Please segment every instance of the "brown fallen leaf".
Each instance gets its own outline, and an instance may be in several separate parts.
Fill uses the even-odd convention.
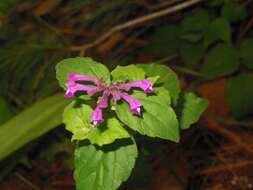
[[[198,92],[200,96],[209,100],[209,105],[206,111],[206,113],[218,115],[223,116],[227,116],[229,112],[228,104],[227,104],[225,96],[225,89],[224,91],[225,83],[225,79],[218,79],[220,80],[216,80],[208,82],[207,82],[197,87],[197,92]]]

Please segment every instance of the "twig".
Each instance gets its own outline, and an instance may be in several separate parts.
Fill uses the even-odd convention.
[[[127,28],[133,27],[137,25],[166,15],[171,14],[184,9],[188,7],[192,6],[205,0],[186,0],[186,1],[177,5],[160,10],[155,12],[148,15],[143,16],[126,22],[115,26],[108,31],[103,34],[92,42],[90,43],[78,46],[74,46],[70,47],[70,50],[73,51],[79,51],[81,56],[83,56],[84,55],[86,50],[98,45],[116,32],[120,31]]]
[[[226,125],[233,126],[238,126],[242,127],[251,128],[253,127],[253,121],[238,121],[232,118],[227,117],[229,118],[227,118],[222,116],[212,114],[208,114],[208,117],[217,121]]]
[[[215,131],[216,132],[220,134],[229,139],[235,143],[240,147],[249,153],[253,155],[253,148],[245,142],[245,144],[242,138],[238,135],[230,130],[229,130],[222,126],[211,125],[207,125],[208,128]]]
[[[249,165],[253,165],[253,161],[247,160],[246,161],[242,161],[238,163],[228,164],[227,164],[223,166],[219,166],[214,168],[210,168],[197,171],[198,174],[207,174],[221,172],[231,169],[234,169],[244,167]]]
[[[144,0],[137,0],[137,4],[138,2],[139,4],[144,6],[148,9],[151,10],[155,10],[163,8],[167,6],[170,6],[176,3],[178,3],[178,0],[174,0],[168,1],[163,2],[157,5],[152,5],[152,4],[147,2]]]
[[[171,66],[171,68],[179,72],[180,72],[191,75],[196,77],[207,78],[207,75],[205,75],[201,73],[185,67],[175,66]]]
[[[19,173],[17,172],[15,172],[15,175],[22,181],[33,189],[36,190],[40,190],[40,188],[34,184],[29,180]]]

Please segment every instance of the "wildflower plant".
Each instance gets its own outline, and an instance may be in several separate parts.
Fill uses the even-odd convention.
[[[179,142],[179,135],[180,129],[187,129],[192,124],[196,122],[207,106],[207,101],[190,92],[180,93],[179,81],[176,74],[166,66],[157,64],[140,64],[124,66],[118,66],[110,73],[106,66],[89,58],[78,57],[66,59],[58,63],[56,69],[56,74],[60,85],[65,91],[65,97],[73,101],[64,109],[63,119],[66,129],[72,133],[72,140],[77,142],[75,153],[75,170],[74,174],[76,182],[76,188],[79,190],[115,190],[129,177],[134,166],[137,155],[137,147],[134,138],[135,134],[138,133],[151,137],[157,137],[175,142]]]

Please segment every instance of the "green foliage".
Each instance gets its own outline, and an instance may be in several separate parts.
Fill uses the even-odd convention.
[[[65,88],[65,85],[67,81],[68,74],[69,72],[73,72],[81,74],[84,74],[98,78],[103,78],[103,80],[107,83],[109,83],[110,79],[110,74],[107,68],[103,65],[89,58],[78,57],[76,58],[71,58],[65,59],[58,64],[57,63],[56,72],[56,76],[59,82],[61,87]]]
[[[141,80],[145,79],[145,73],[142,69],[137,67],[138,66],[133,65],[130,65],[126,66],[117,66],[111,73],[113,82],[120,81],[126,82],[129,81]]]
[[[62,120],[62,111],[65,106],[67,102],[62,96],[62,94],[58,95],[55,95],[39,102],[22,112],[17,115],[0,127],[0,137],[1,135],[0,142],[1,145],[0,150],[0,160],[6,157],[27,143],[35,139],[44,134],[50,130],[61,124]]]
[[[146,65],[144,64],[136,65],[139,67],[143,69],[148,77],[152,77],[159,76],[158,80],[156,81],[156,85],[158,86],[162,86],[168,90],[171,97],[173,103],[176,104],[180,92],[180,88],[178,78],[175,72],[169,68],[165,66],[153,63],[153,64]]]
[[[65,108],[63,116],[63,121],[66,125],[66,129],[73,133],[72,140],[78,140],[80,141],[75,154],[75,178],[78,190],[85,189],[89,189],[98,190],[103,189],[113,190],[118,188],[122,182],[129,177],[137,156],[137,150],[136,145],[129,139],[133,138],[134,131],[152,137],[157,137],[177,142],[179,141],[179,126],[177,116],[171,104],[172,102],[176,105],[180,90],[178,78],[174,72],[165,66],[157,64],[151,64],[147,65],[140,65],[118,66],[111,73],[113,83],[120,81],[126,82],[131,81],[142,80],[146,78],[151,79],[155,93],[151,94],[146,94],[142,91],[136,89],[128,92],[130,96],[139,100],[142,105],[141,116],[134,115],[130,110],[129,104],[122,100],[116,102],[110,101],[109,107],[113,106],[113,109],[106,108],[103,113],[104,115],[104,121],[101,125],[94,127],[92,124],[92,111],[96,105],[94,98],[98,97],[79,96],[76,93],[77,99]],[[84,74],[91,75],[98,78],[102,77],[107,80],[108,84],[111,84],[109,71],[105,67],[89,58],[71,58],[59,62],[56,68],[57,77],[61,86],[65,89],[66,77],[69,73],[74,71],[80,74]],[[196,121],[207,105],[206,101],[190,94],[185,100],[181,118],[182,128],[187,128]],[[82,140],[88,139],[87,143]]]
[[[249,69],[253,69],[253,39],[245,39],[242,43],[241,47],[240,48],[240,55],[242,63],[248,67]]]
[[[193,93],[187,92],[183,94],[179,100],[179,102],[177,108],[177,112],[179,116],[179,124],[181,129],[188,129],[193,123],[197,122],[199,118],[204,111],[207,107],[208,105],[208,101],[204,99],[198,97]]]
[[[105,144],[109,144],[115,141],[116,139],[129,138],[130,136],[127,131],[123,128],[119,121],[114,117],[106,118],[105,122],[100,126],[95,128],[92,126],[91,121],[91,116],[92,108],[88,105],[83,104],[79,104],[79,106],[77,102],[73,102],[68,106],[66,107],[63,116],[63,121],[66,125],[66,129],[72,132],[73,134],[72,140],[80,140],[89,139],[92,144],[96,144],[101,146]]]
[[[164,56],[169,55],[176,53],[176,51],[179,45],[178,41],[178,37],[179,29],[177,26],[173,25],[169,25],[160,28],[156,31],[151,40],[151,44],[147,47],[147,51],[154,53],[158,55]]]
[[[210,20],[208,12],[205,10],[201,10],[188,17],[186,17],[182,20],[181,24],[180,39],[187,40],[191,42],[196,42],[200,40],[203,36],[204,31],[205,31],[209,24]]]
[[[230,109],[232,113],[236,118],[240,119],[244,117],[253,112],[253,100],[252,102],[253,96],[253,90],[252,86],[253,82],[253,74],[246,73],[242,73],[237,76],[233,77],[226,82],[226,87],[225,89],[226,95]]]
[[[142,93],[136,92],[131,95],[137,98],[142,102],[144,108],[143,113],[141,117],[137,117],[132,114],[129,110],[128,105],[124,102],[116,106],[116,111],[117,115],[122,122],[132,129],[133,129],[144,135],[152,137],[159,137],[165,139],[171,140],[177,142],[179,141],[179,134],[178,123],[176,115],[172,108],[168,106],[168,102],[162,96],[161,97],[157,91],[157,96],[147,96]]]
[[[233,22],[237,22],[246,17],[246,11],[245,7],[241,6],[239,3],[232,1],[226,1],[223,6],[222,9],[222,17],[226,18],[228,21]]]
[[[212,49],[211,49],[206,58],[203,66],[202,67],[201,72],[206,75],[211,79],[231,74],[238,69],[239,63],[239,58],[238,53],[234,47],[224,44],[219,44]]]
[[[135,143],[130,139],[125,139],[127,140],[118,141],[113,144],[107,145],[102,147],[98,147],[94,145],[90,144],[80,143],[76,149],[75,154],[75,167],[76,169],[74,175],[75,175],[76,185],[77,190],[83,190],[87,189],[92,190],[115,190],[119,187],[122,182],[126,181],[128,177],[129,177],[134,166],[137,155],[137,148]]]
[[[213,43],[218,41],[222,41],[228,44],[231,44],[231,30],[229,22],[226,19],[222,18],[218,18],[214,20],[213,20],[207,28],[206,28],[204,36],[204,44],[203,44],[205,49],[209,46],[213,44]]]
[[[0,15],[7,15],[15,6],[18,0],[1,0],[0,3]]]
[[[200,43],[193,43],[185,42],[181,44],[180,52],[182,59],[186,66],[192,68],[197,65],[199,61],[202,57],[205,51],[203,45]]]
[[[1,97],[0,98],[0,114],[1,112],[0,117],[0,128],[1,126],[1,125],[7,121],[7,120],[11,118],[13,114],[11,110],[10,106],[7,102],[6,100]]]

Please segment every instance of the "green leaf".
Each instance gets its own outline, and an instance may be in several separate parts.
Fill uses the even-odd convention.
[[[201,10],[191,15],[193,16],[185,17],[183,20],[181,24],[180,39],[189,40],[187,41],[194,42],[199,41],[203,36],[204,29],[205,30],[208,26],[210,21],[209,14],[206,10]]]
[[[247,115],[251,113],[253,113],[253,100],[252,102],[253,96],[253,90],[252,86],[253,82],[253,74],[250,74],[244,73],[230,79],[226,82],[225,88],[226,98],[228,101],[229,106],[232,113],[237,119],[240,119]]]
[[[204,53],[204,49],[201,43],[192,43],[182,42],[181,44],[180,53],[183,61],[186,65],[187,66],[191,68],[195,66],[199,61],[202,57]]]
[[[151,43],[149,44],[148,45],[146,49],[147,51],[155,54],[156,55],[163,56],[167,56],[176,53],[176,51],[178,47],[179,42],[178,38],[179,30],[178,26],[174,25],[169,25],[160,27],[157,31],[156,31],[151,39]]]
[[[160,77],[161,76],[154,76],[146,78],[151,81],[153,86],[154,86],[156,82],[157,82]]]
[[[240,56],[242,60],[242,63],[248,67],[249,69],[253,69],[253,52],[252,54],[253,48],[253,39],[245,39],[242,43],[241,47],[240,48]]]
[[[211,79],[231,74],[237,70],[239,65],[239,60],[237,52],[235,48],[231,46],[224,44],[218,44],[218,45],[211,49],[206,58],[202,67],[201,72],[206,75]]]
[[[0,3],[0,15],[5,15],[9,14],[9,13],[15,6],[18,0],[1,0]]]
[[[155,82],[155,86],[162,86],[168,90],[170,95],[172,99],[173,104],[176,104],[179,94],[180,90],[179,81],[177,76],[174,71],[173,71],[169,68],[163,65],[157,64],[153,63],[155,64],[142,64],[136,65],[141,68],[146,72],[147,77],[160,76],[156,83]]]
[[[27,143],[37,138],[50,130],[54,128],[62,123],[62,111],[66,105],[68,101],[64,99],[62,94],[57,95],[50,97],[46,98],[46,99],[36,103],[22,112],[17,115],[10,120],[5,123],[0,129],[0,137],[1,135],[0,142],[1,145],[0,150],[0,160],[1,160],[21,147]]]
[[[180,37],[181,40],[184,40],[190,42],[199,42],[201,40],[203,35],[201,33],[197,32],[191,32],[189,33],[181,34]]]
[[[204,111],[207,107],[208,105],[208,101],[197,96],[193,93],[187,92],[183,94],[183,95],[179,100],[178,106],[177,108],[177,112],[179,116],[179,120],[180,128],[182,129],[186,129],[190,127],[193,124],[198,121],[199,118]]]
[[[117,66],[111,73],[113,82],[120,81],[127,82],[125,81],[130,81],[141,80],[145,79],[145,71],[144,73],[143,69],[136,67],[138,66],[133,65],[130,65],[126,66]]]
[[[109,117],[104,116],[105,120],[101,125],[95,128],[92,126],[91,121],[92,108],[88,105],[84,104],[79,104],[75,101],[70,104],[70,105],[66,107],[63,116],[63,123],[65,123],[66,127],[66,129],[73,133],[72,140],[78,140],[89,139],[89,141],[93,144],[101,145],[113,143],[116,139],[129,138],[130,136],[128,132],[127,132],[116,118],[112,117],[107,118]]]
[[[226,19],[222,18],[218,18],[214,20],[206,29],[204,37],[204,47],[205,49],[210,45],[220,40],[228,44],[229,46],[231,43],[231,28],[229,23]]]
[[[141,102],[143,106],[142,116],[139,117],[132,114],[129,109],[129,105],[123,101],[116,106],[116,113],[119,119],[125,124],[132,129],[137,131],[142,134],[152,137],[159,137],[164,139],[168,139],[177,142],[179,141],[178,121],[175,113],[171,107],[169,107],[167,100],[161,95],[159,93],[156,88],[156,95],[149,96],[141,92],[134,92],[131,96],[138,98]]]
[[[228,21],[233,22],[237,22],[241,20],[246,17],[246,10],[244,6],[242,6],[238,3],[232,2],[234,1],[228,1],[223,5],[222,12],[222,17],[226,18]]]
[[[8,105],[8,104],[1,96],[0,98],[0,125],[1,125],[11,118],[13,114],[11,110],[10,105]]]
[[[79,144],[75,151],[75,170],[74,174],[76,183],[76,190],[116,190],[120,186],[122,182],[126,181],[130,175],[132,170],[134,166],[137,155],[137,149],[136,145],[132,140],[128,139],[123,139],[125,140],[117,141],[112,144],[101,147],[96,146],[91,144]]]
[[[67,81],[67,79],[68,73],[73,72],[79,73],[80,74],[84,74],[98,78],[103,78],[106,83],[109,84],[110,80],[110,73],[106,67],[102,64],[99,63],[95,61],[90,58],[78,57],[74,58],[71,58],[65,59],[59,62],[56,67],[56,76],[58,80],[61,87],[66,88],[65,85]]]

